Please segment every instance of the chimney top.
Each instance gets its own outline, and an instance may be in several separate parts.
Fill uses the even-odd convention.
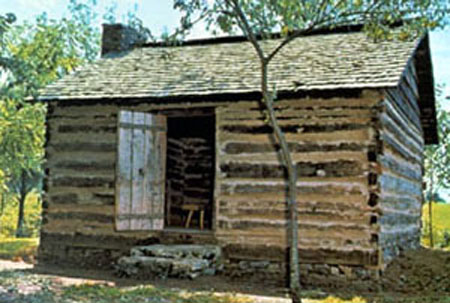
[[[137,30],[129,26],[121,24],[103,24],[102,43],[101,56],[103,57],[107,54],[111,53],[115,53],[129,50],[138,45],[143,45],[146,41],[145,35],[144,35]]]

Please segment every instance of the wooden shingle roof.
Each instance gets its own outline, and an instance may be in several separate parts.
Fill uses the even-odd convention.
[[[176,47],[142,47],[100,59],[79,69],[42,90],[39,99],[47,101],[72,99],[137,98],[150,98],[251,93],[260,91],[260,72],[256,54],[249,42],[240,42],[182,46]],[[309,36],[296,39],[279,53],[270,64],[270,80],[279,92],[291,92],[315,90],[396,87],[408,61],[412,58],[420,41],[388,41],[375,43],[362,32],[350,33],[326,34]],[[268,40],[262,43],[265,49],[273,49],[281,41],[277,40]]]

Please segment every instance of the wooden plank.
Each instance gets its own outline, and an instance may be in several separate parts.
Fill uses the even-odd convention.
[[[131,130],[118,128],[118,135],[119,139],[118,146],[118,151],[116,185],[116,228],[118,231],[129,230],[131,226],[129,220],[125,219],[119,219],[118,215],[129,212],[131,208],[132,194],[131,186],[132,174],[132,134]],[[125,111],[120,112],[118,122],[132,122],[132,113]]]
[[[122,170],[126,169],[128,181],[117,184],[118,200],[118,206],[116,214],[116,219],[122,230],[154,230],[163,228],[164,206],[165,165],[166,137],[166,118],[149,114],[134,112],[121,112],[119,116],[119,130],[118,173],[123,174]],[[125,179],[118,176],[120,180]]]
[[[167,131],[167,117],[160,115],[156,116],[152,116],[151,123],[153,125],[158,126],[165,131],[158,131],[154,133],[154,155],[153,161],[155,169],[151,178],[153,182],[154,197],[153,206],[153,213],[160,214],[164,214],[165,194],[165,184],[166,162]],[[154,218],[152,224],[153,226],[153,230],[162,230],[164,227],[164,217],[160,216],[159,218]]]
[[[133,140],[132,143],[132,183],[131,205],[130,214],[145,214],[144,203],[144,195],[143,191],[144,185],[144,174],[145,161],[144,157],[145,153],[145,130],[138,127],[145,124],[145,118],[144,113],[133,112],[132,116],[133,116],[131,124],[133,127],[131,128]],[[144,226],[141,219],[131,217],[130,222],[130,230],[142,230]],[[120,123],[124,126],[124,122]]]
[[[149,173],[152,169],[152,161],[151,157],[153,152],[152,148],[153,132],[149,129],[144,129],[144,148],[143,152],[144,162],[143,190],[142,205],[142,212],[148,214],[153,213],[152,202],[152,198],[150,190],[152,185]],[[153,228],[151,220],[143,220],[141,224],[142,229],[146,230],[150,230]],[[144,120],[144,125],[150,125],[151,121],[151,116],[145,113]]]

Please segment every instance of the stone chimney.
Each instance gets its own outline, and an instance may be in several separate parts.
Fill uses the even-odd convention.
[[[145,35],[142,34],[137,30],[131,27],[121,24],[103,24],[102,43],[101,57],[107,54],[120,52],[130,50],[135,46],[144,44],[146,41]]]

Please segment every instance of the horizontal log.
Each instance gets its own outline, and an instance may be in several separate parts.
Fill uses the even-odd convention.
[[[371,213],[363,213],[360,211],[351,209],[344,212],[336,209],[327,209],[314,207],[310,208],[298,207],[298,217],[299,222],[316,222],[320,224],[323,222],[327,222],[327,224],[339,224],[351,222],[354,224],[364,225],[363,226],[369,225]],[[221,218],[233,221],[239,219],[243,221],[261,220],[274,221],[286,220],[288,217],[288,213],[287,209],[273,209],[251,208],[225,208],[221,207],[219,211],[220,217]]]
[[[61,191],[61,187],[52,187],[50,192],[47,196],[46,202],[50,205],[52,209],[56,205],[75,205],[80,208],[84,208],[88,205],[100,205],[102,206],[115,205],[115,198],[114,193],[109,193],[95,192],[96,188],[89,188],[83,187],[74,189],[64,190]]]
[[[78,194],[76,193],[61,193],[63,194],[59,194],[49,195],[48,199],[50,204],[78,204],[79,200]]]
[[[322,143],[330,144],[332,142],[340,143],[344,142],[349,143],[368,143],[373,142],[375,138],[373,129],[368,128],[360,130],[338,131],[323,133],[302,133],[294,134],[290,133],[286,134],[286,140],[289,142],[314,142],[315,144]],[[237,134],[226,132],[220,132],[217,137],[219,142],[224,143],[227,141],[240,142],[267,143],[273,142],[273,137],[269,134]]]
[[[77,159],[71,160],[50,161],[47,165],[48,168],[53,168],[53,171],[75,170],[80,171],[80,170],[85,171],[111,171],[112,174],[114,174],[115,165],[115,161],[110,161],[113,159],[108,159],[107,161],[103,161],[100,159],[82,159],[81,161]]]
[[[302,109],[288,108],[290,109],[279,111],[281,110],[275,111],[275,116],[280,120],[284,119],[297,118],[307,118],[312,116],[319,117],[324,119],[328,118],[351,117],[368,117],[368,118],[376,116],[374,109],[359,109],[361,108],[353,109],[340,109],[306,110]],[[258,110],[250,111],[244,111],[240,111],[221,113],[218,120],[222,124],[226,121],[246,120],[253,119],[265,120],[264,113]]]
[[[67,220],[67,218],[60,219],[52,217],[47,214],[45,214],[43,218],[43,222],[42,231],[49,233],[65,233],[69,235],[73,235],[77,233],[87,235],[114,235],[116,232],[114,228],[114,224],[109,222],[107,223],[95,221],[95,220],[87,222],[82,218]]]
[[[396,212],[388,212],[384,209],[382,216],[380,216],[379,223],[380,224],[387,227],[392,226],[410,226],[408,225],[420,226],[421,222],[421,218],[420,213],[416,213]]]
[[[337,194],[325,194],[315,193],[305,194],[301,194],[297,194],[297,200],[299,209],[318,210],[330,210],[342,212],[354,210],[358,210],[362,212],[370,211],[371,209],[368,205],[368,196],[357,194],[352,195],[348,194],[335,195]],[[284,193],[280,192],[273,192],[271,193],[236,193],[229,195],[221,195],[216,198],[218,202],[219,208],[227,208],[234,209],[241,208],[260,209],[268,211],[272,209],[286,209],[286,197]]]
[[[48,147],[50,151],[65,152],[79,151],[88,152],[113,152],[117,150],[117,146],[114,139],[112,142],[79,142],[75,140],[75,142],[69,142],[61,143],[49,142]]]
[[[421,208],[421,198],[416,197],[408,195],[400,194],[384,193],[379,196],[378,202],[379,202],[381,208],[399,210],[397,211],[420,210]]]
[[[372,235],[370,230],[356,231],[345,230],[345,234],[339,233],[335,233],[324,230],[305,229],[300,231],[302,236],[299,239],[299,246],[305,249],[313,249],[326,248],[340,250],[346,250],[369,249],[373,248],[374,244],[370,240]],[[258,229],[244,230],[219,230],[216,234],[221,243],[236,244],[247,244],[273,246],[285,247],[289,245],[287,239],[287,231],[283,230],[263,228]]]
[[[397,141],[399,141],[413,153],[417,154],[421,154],[423,150],[423,144],[419,143],[411,137],[398,126],[400,125],[397,124],[386,115],[383,114],[379,116],[382,123],[384,132],[389,132],[394,139],[395,137]],[[422,137],[422,134],[416,137]]]
[[[40,242],[42,246],[49,247],[61,246],[64,247],[70,246],[100,248],[113,248],[122,250],[126,252],[140,241],[146,239],[148,244],[154,244],[158,242],[158,240],[143,232],[139,233],[118,233],[111,235],[101,235],[72,234],[68,234],[61,232],[42,232],[40,238]]]
[[[283,108],[287,107],[292,108],[334,108],[372,107],[378,104],[382,95],[378,93],[377,95],[363,96],[360,98],[344,98],[340,97],[323,99],[319,98],[291,99],[287,100],[278,100],[274,105],[275,108]],[[221,112],[240,111],[250,109],[256,110],[260,108],[261,106],[259,101],[242,101],[227,104],[228,106],[221,108],[219,108]]]
[[[414,196],[419,198],[422,197],[422,182],[413,182],[407,179],[397,176],[391,174],[383,173],[379,178],[380,188],[382,193],[386,192],[387,193],[394,193],[407,195]]]
[[[69,164],[67,169],[72,169],[71,165],[76,167],[75,164],[82,166],[86,166],[92,163],[97,163],[101,166],[104,166],[104,170],[110,171],[106,167],[115,163],[116,159],[116,152],[92,152],[82,151],[60,152],[54,150],[48,147],[47,152],[47,162],[45,163],[45,167],[51,170],[55,168],[60,168],[60,163],[64,163]]]
[[[395,107],[395,105],[389,102],[383,103],[384,109],[383,114],[389,117],[393,122],[396,125],[404,131],[411,138],[418,142],[420,146],[424,146],[424,139],[420,128],[413,124],[411,122],[406,116]]]
[[[110,125],[106,126],[102,125],[59,125],[57,129],[58,133],[67,133],[65,134],[74,133],[81,133],[79,132],[86,133],[116,133],[117,131],[117,126],[115,125]]]
[[[365,177],[349,177],[347,178],[330,178],[325,180],[322,178],[301,178],[297,183],[297,192],[304,194],[311,194],[315,193],[328,194],[359,194],[368,195],[367,178]],[[285,193],[287,188],[286,184],[284,180],[274,179],[224,179],[220,181],[220,195],[232,195],[236,193],[275,193],[273,192]]]
[[[326,231],[330,236],[335,235],[339,237],[346,233],[365,234],[371,230],[368,220],[363,220],[363,223],[350,221],[343,222],[331,221],[326,222],[313,220],[308,221],[304,220],[298,222],[298,227],[304,234],[307,230],[311,230],[313,232]],[[250,232],[254,229],[258,229],[263,228],[263,229],[286,230],[288,223],[287,219],[274,220],[258,218],[244,220],[240,218],[234,219],[219,215],[217,219],[218,223],[218,228],[222,230],[233,230],[248,231]],[[306,239],[309,236],[303,235]]]
[[[385,170],[386,169],[400,176],[404,177],[413,181],[417,181],[421,182],[422,178],[422,169],[420,166],[412,164],[400,158],[395,156],[388,153],[383,153],[385,154],[379,157],[379,162]]]
[[[114,216],[107,214],[92,213],[86,212],[50,212],[45,216],[50,220],[50,224],[54,220],[67,220],[65,221],[77,220],[84,221],[86,225],[92,222],[105,223],[114,224]]]
[[[109,193],[95,192],[97,193],[93,193],[93,196],[95,201],[100,201],[102,205],[115,205],[115,196],[113,193]]]
[[[386,92],[386,97],[389,102],[395,107],[397,111],[401,113],[411,121],[410,123],[413,124],[419,131],[421,128],[421,124],[418,113],[413,110],[408,104],[405,104],[405,102],[402,97],[400,92],[399,89],[388,89],[384,92]]]
[[[284,125],[279,126],[284,133],[323,133],[336,131],[349,130],[358,130],[367,128],[367,124],[358,124],[355,123],[351,124],[339,124],[317,125],[306,125],[302,124]],[[231,133],[250,134],[269,134],[273,133],[273,128],[268,125],[224,125],[220,127],[220,130]]]
[[[393,153],[399,156],[400,156],[406,160],[412,162],[412,163],[421,165],[422,161],[422,154],[415,154],[412,152],[400,142],[393,138],[391,134],[385,132],[381,136],[382,143],[383,145],[383,149]]]
[[[94,144],[115,144],[117,140],[117,136],[116,132],[110,133],[84,133],[81,135],[78,133],[65,133],[52,132],[50,135],[50,139],[49,144],[61,145],[64,144],[72,144],[73,146],[82,145],[87,144],[85,145]]]
[[[51,106],[51,112],[47,115],[51,118],[66,118],[64,119],[77,118],[83,119],[90,118],[101,118],[116,117],[119,109],[116,105],[106,104],[89,105],[89,106],[84,105],[70,106],[61,106],[61,103],[56,106]]]
[[[288,145],[291,152],[317,152],[340,151],[363,151],[367,150],[368,146],[367,144],[359,143],[346,143],[336,142],[335,144],[331,144],[325,143],[321,144],[313,143],[314,142],[303,144],[301,143],[289,142]],[[251,142],[227,142],[222,144],[222,149],[226,154],[259,153],[274,152],[280,150],[279,145],[275,144],[267,143],[255,143]]]
[[[370,124],[373,120],[373,118],[367,117],[347,117],[327,118],[323,118],[311,116],[303,119],[294,117],[290,119],[284,119],[278,121],[279,125],[284,127],[289,126],[299,125],[310,126],[321,126],[325,127],[329,126],[338,125],[342,126],[355,124],[356,125],[366,125]],[[230,126],[244,126],[261,127],[269,125],[267,122],[259,119],[249,119],[247,120],[221,120],[217,121],[217,126],[220,128]]]
[[[315,176],[326,177],[334,177],[357,176],[362,175],[365,171],[365,170],[362,164],[355,161],[349,161],[342,160],[336,161],[322,163],[296,162],[297,176],[302,177],[311,177]],[[283,178],[287,177],[287,171],[282,165],[246,163],[229,162],[220,164],[220,171],[223,178]]]
[[[105,187],[114,188],[114,176],[107,177],[93,176],[95,177],[89,176],[81,176],[77,177],[67,176],[60,177],[50,178],[49,182],[51,186],[65,186],[88,187]]]

